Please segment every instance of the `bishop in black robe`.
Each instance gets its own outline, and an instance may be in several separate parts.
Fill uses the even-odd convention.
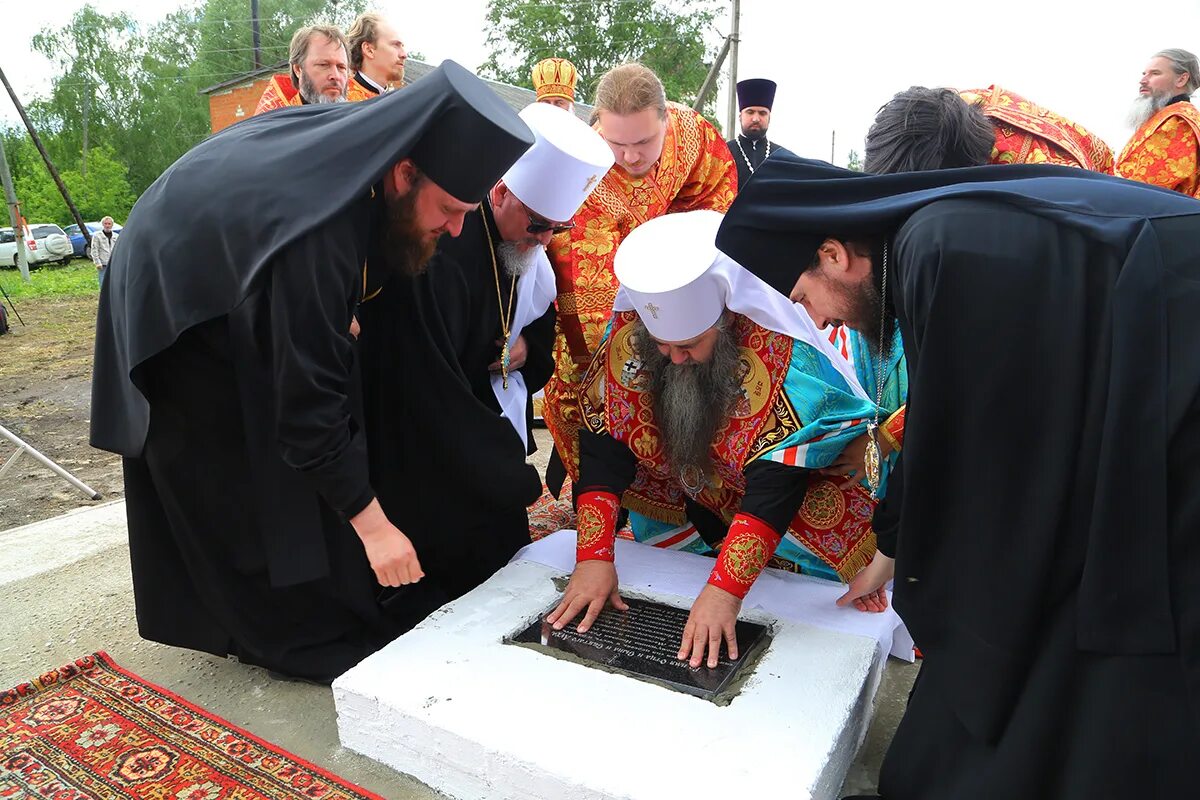
[[[124,455],[131,556],[139,629],[146,639],[226,655],[302,678],[329,681],[412,623],[404,609],[392,614],[377,602],[382,592],[349,519],[372,504],[355,345],[350,330],[355,305],[386,276],[393,249],[391,208],[381,188],[397,163],[409,157],[429,180],[462,203],[474,202],[533,141],[527,127],[480,80],[448,61],[410,90],[372,103],[300,107],[249,119],[210,138],[177,161],[142,196],[132,211],[100,299],[93,390],[92,444]]]
[[[459,238],[442,240],[425,273],[416,277],[393,275],[380,293],[360,308],[366,414],[372,481],[385,511],[414,542],[426,574],[420,586],[396,591],[397,602],[406,596],[433,609],[481,584],[530,541],[527,507],[541,495],[541,482],[534,467],[526,463],[527,450],[512,421],[504,417],[492,387],[490,366],[501,356],[501,306],[508,310],[514,284],[499,258],[500,236],[488,202],[468,217]],[[554,312],[552,307],[522,331],[528,354],[520,371],[531,394],[545,384],[553,369]],[[528,427],[532,420],[531,402],[526,403],[525,416],[517,422]]]
[[[1194,761],[1200,738],[1200,447],[1200,204],[1178,195],[1094,173],[1053,167],[989,167],[869,177],[799,160],[773,158],[732,205],[717,245],[785,293],[796,283],[798,269],[826,238],[873,243],[873,277],[879,281],[887,244],[886,302],[900,321],[910,380],[904,451],[874,522],[881,552],[895,555],[895,605],[926,655],[921,672],[880,774],[880,793],[886,800],[1008,800],[1012,798],[1182,797],[1194,794]]]

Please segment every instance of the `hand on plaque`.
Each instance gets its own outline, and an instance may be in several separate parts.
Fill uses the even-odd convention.
[[[833,477],[846,477],[838,486],[839,489],[847,489],[866,478],[867,472],[865,465],[865,458],[866,448],[869,438],[867,434],[863,433],[851,441],[830,465],[816,471],[823,475]],[[881,435],[879,439],[880,458],[885,460],[891,452],[891,448],[885,437]]]
[[[707,666],[712,669],[717,666],[722,638],[727,643],[729,658],[734,661],[739,657],[735,628],[742,601],[731,593],[711,585],[705,585],[693,605],[683,632],[678,659],[688,659],[691,668],[698,668],[704,659],[707,647]]]
[[[619,595],[617,573],[613,562],[599,560],[588,560],[577,563],[561,602],[545,619],[557,630],[561,630],[585,608],[587,613],[577,627],[577,632],[584,633],[589,629],[608,601],[619,611],[628,611],[628,606]]]
[[[888,600],[885,587],[894,575],[894,560],[877,551],[872,561],[851,580],[847,592],[836,601],[838,606],[843,607],[853,605],[859,612],[878,613],[888,609]]]

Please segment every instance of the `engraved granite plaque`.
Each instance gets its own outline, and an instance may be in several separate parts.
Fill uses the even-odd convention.
[[[717,667],[710,669],[705,665],[695,669],[676,657],[689,610],[647,600],[626,597],[630,610],[623,612],[607,606],[586,633],[578,633],[576,627],[583,613],[558,632],[543,620],[553,607],[530,625],[505,639],[505,643],[518,644],[551,650],[586,664],[662,685],[712,701],[726,693],[746,664],[754,661],[771,640],[767,626],[739,619],[735,628],[740,655],[737,661],[730,661],[723,642]]]

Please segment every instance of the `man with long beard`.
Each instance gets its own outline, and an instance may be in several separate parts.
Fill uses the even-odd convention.
[[[774,286],[786,285],[819,324],[839,318],[858,330],[874,326],[876,312],[899,319],[911,385],[903,454],[875,520],[880,555],[851,584],[852,594],[872,591],[894,576],[896,608],[925,653],[924,666],[880,773],[880,795],[887,800],[1008,800],[1012,798],[1185,797],[1194,791],[1194,756],[1200,746],[1200,600],[1194,591],[1200,572],[1200,339],[1200,213],[1191,199],[1088,171],[1034,166],[1004,166],[867,176],[820,164],[781,159],[765,166],[732,206],[716,244]]]
[[[193,148],[151,185],[132,210],[100,296],[92,403],[92,445],[124,455],[126,499],[138,627],[146,639],[238,658],[292,676],[327,682],[413,623],[402,607],[384,610],[377,601],[381,590],[421,580],[420,554],[381,509],[369,479],[352,321],[355,306],[394,271],[418,271],[444,232],[454,236],[490,185],[533,141],[527,126],[476,77],[447,61],[413,90],[368,103],[285,109],[232,126]]]
[[[346,101],[350,70],[348,41],[337,26],[316,25],[299,28],[293,36],[289,48],[289,74],[272,76],[255,109],[254,115],[289,106],[341,103]]]
[[[478,586],[530,541],[527,507],[539,497],[542,482],[526,458],[533,450],[529,393],[543,387],[552,369],[555,282],[544,249],[553,232],[569,229],[570,220],[595,185],[588,177],[612,166],[612,153],[590,127],[570,113],[538,102],[519,114],[535,134],[535,143],[491,189],[480,210],[467,216],[461,236],[442,241],[428,271],[420,276],[394,275],[376,298],[361,306],[364,391],[372,482],[385,513],[405,530],[416,546],[427,578],[395,599],[432,610]]]
[[[1140,93],[1131,110],[1129,121],[1135,132],[1118,157],[1116,172],[1120,176],[1174,190],[1200,199],[1200,114],[1189,98],[1200,86],[1200,66],[1195,55],[1183,49],[1169,49],[1157,53],[1144,69],[1140,83]]]
[[[715,666],[722,643],[734,659],[738,652],[734,628],[743,597],[774,556],[778,565],[831,580],[847,580],[872,559],[875,542],[868,523],[874,504],[868,491],[858,484],[845,490],[815,475],[864,430],[875,411],[849,368],[808,319],[783,297],[716,250],[713,242],[722,214],[697,210],[651,220],[627,236],[616,255],[615,270],[621,284],[610,329],[581,383],[580,478],[575,490],[578,509],[577,564],[561,603],[547,619],[559,630],[581,614],[578,630],[587,631],[607,602],[623,609],[614,560],[614,530],[620,504],[629,509],[634,538],[649,545],[719,556],[709,580],[692,607],[678,654],[693,665]],[[862,610],[881,611],[887,602],[878,590],[863,594]]]
[[[556,455],[546,477],[552,492],[558,495],[565,471],[575,477],[578,463],[578,383],[609,324],[618,284],[613,272],[613,259],[621,240],[639,225],[665,214],[704,209],[725,211],[737,191],[737,172],[726,144],[714,126],[695,110],[667,101],[661,79],[641,63],[627,63],[609,70],[598,82],[595,99],[595,127],[613,152],[616,164],[607,171],[588,176],[599,183],[575,219],[575,227],[553,237],[548,252],[558,285],[554,374],[545,389],[544,419],[555,441]]]

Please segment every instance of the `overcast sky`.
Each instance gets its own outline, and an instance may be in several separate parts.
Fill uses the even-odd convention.
[[[850,148],[862,152],[862,140],[877,108],[897,91],[915,85],[976,88],[998,83],[1090,128],[1118,152],[1130,134],[1123,121],[1145,62],[1157,50],[1176,46],[1200,53],[1200,0],[1182,0],[1169,6],[1154,6],[1154,19],[1134,20],[1130,3],[1108,5],[1091,0],[1046,0],[1021,12],[1001,12],[992,4],[971,4],[958,0],[885,0],[806,3],[777,0],[742,0],[739,77],[769,77],[780,83],[769,137],[802,155],[829,159],[832,132],[836,131],[835,162],[845,163]],[[435,64],[448,57],[474,69],[484,60],[484,0],[443,0],[427,4],[382,0],[374,5],[395,21],[407,43]],[[15,38],[26,42],[45,25],[66,22],[82,3],[78,0],[39,0],[4,18],[6,44],[0,63],[23,100],[48,90],[50,65],[27,48],[12,48]],[[93,5],[105,12],[126,10],[147,26],[180,4],[169,0],[94,0]],[[711,39],[717,44],[730,27],[728,14],[717,20]],[[6,97],[0,97],[0,117],[15,122],[15,113]],[[724,89],[718,105],[724,120]]]

